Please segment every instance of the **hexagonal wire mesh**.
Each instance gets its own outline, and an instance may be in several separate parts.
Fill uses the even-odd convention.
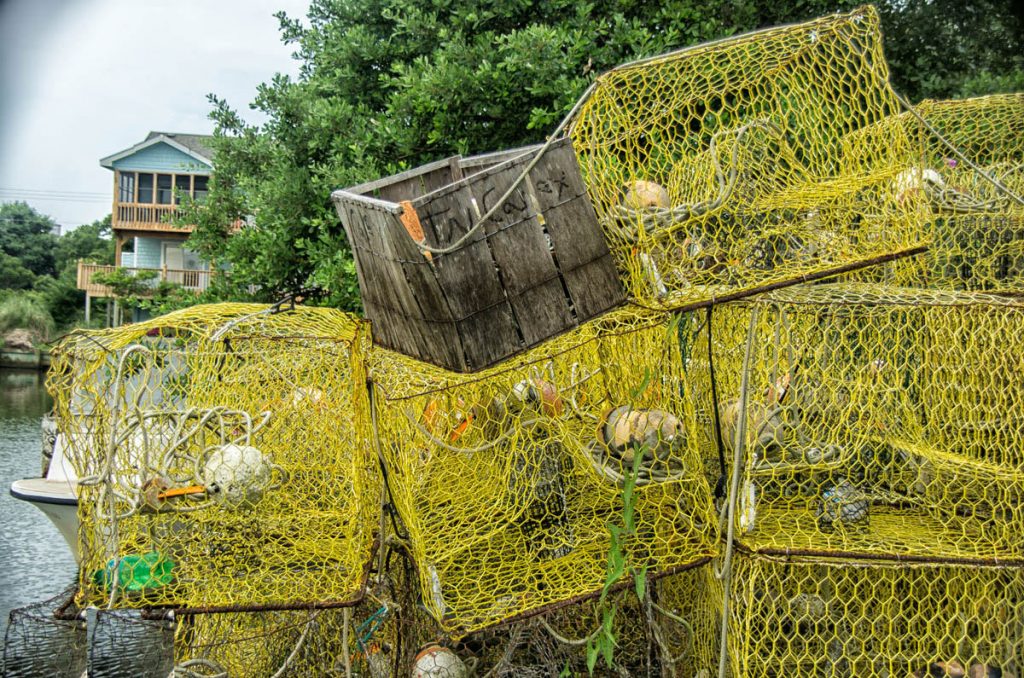
[[[676,320],[626,307],[591,322],[497,368],[473,375],[456,375],[387,351],[375,351],[371,357],[379,433],[392,497],[408,533],[409,547],[419,568],[419,584],[426,607],[455,636],[556,603],[597,592],[605,583],[610,543],[608,523],[623,523],[626,477],[636,477],[635,492],[630,491],[634,524],[622,541],[622,552],[633,567],[667,571],[716,553],[717,529],[692,430],[692,404],[681,380],[684,348],[680,345]]]
[[[89,676],[270,676],[347,675],[381,678],[393,675],[445,676],[463,678],[470,675],[521,676],[587,675],[589,647],[597,635],[607,630],[616,641],[609,658],[594,654],[593,675],[708,675],[716,660],[718,609],[712,604],[717,598],[705,595],[711,568],[699,566],[651,581],[641,598],[631,584],[611,591],[604,603],[591,599],[558,606],[541,615],[487,628],[456,642],[446,638],[436,622],[407,595],[416,591],[414,586],[371,594],[357,605],[347,609],[174,614],[168,611],[104,610],[95,615],[89,636]]]
[[[89,630],[88,655],[88,678],[120,678],[126,676],[137,678],[166,678],[174,667],[174,644],[175,624],[165,611],[154,612],[133,610],[98,610],[93,618]]]
[[[969,676],[981,678],[1019,676],[1024,668],[1024,574],[1021,568],[884,565],[851,562],[812,562],[776,560],[737,554],[728,646],[732,675],[747,678],[793,676],[852,676],[876,678],[895,676]]]
[[[558,607],[536,616],[476,633],[454,646],[454,651],[477,671],[502,677],[574,675],[592,674],[602,676],[676,675],[681,676],[709,676],[717,662],[719,608],[712,592],[719,590],[708,565],[702,565],[649,581],[642,598],[631,584],[609,594],[605,602],[589,599]],[[605,628],[614,639],[614,646],[605,645],[609,651],[607,660],[595,641]]]
[[[630,295],[643,305],[666,308],[760,289],[884,257],[908,253],[927,243],[921,212],[925,199],[900,177],[919,163],[919,151],[903,128],[892,127],[885,138],[849,135],[900,112],[900,104],[889,86],[877,12],[870,6],[852,12],[723,40],[622,66],[599,77],[569,129],[587,185]]]
[[[284,676],[345,675],[344,629],[348,611],[338,609],[275,611],[178,615],[175,619],[175,675]]]
[[[922,190],[933,213],[931,242],[926,256],[903,260],[890,266],[894,280],[904,285],[931,288],[1024,293],[1024,205],[983,177],[909,114],[905,113],[887,124],[899,124],[912,133],[924,152]],[[1017,196],[1024,196],[1024,92],[948,101],[924,101],[916,107],[917,113],[961,153]]]
[[[4,638],[2,670],[2,675],[23,678],[79,678],[87,668],[87,621],[83,610],[74,604],[75,587],[73,587],[50,599],[12,610]]]
[[[856,284],[829,284],[779,291],[754,300],[725,305],[714,311],[710,336],[716,363],[720,421],[726,456],[733,459],[741,411],[745,413],[746,430],[736,512],[737,537],[744,546],[759,552],[860,556],[883,555],[907,560],[979,562],[1024,564],[1020,541],[1024,530],[1024,427],[1019,416],[1024,400],[1019,361],[1024,352],[1024,303],[976,293],[934,292]],[[696,340],[689,374],[698,407],[702,445],[709,457],[717,450],[707,348],[708,332]],[[751,346],[746,408],[741,407],[743,360],[748,340]]]
[[[69,458],[78,474],[83,598],[105,606],[248,607],[350,601],[360,596],[379,510],[379,482],[365,437],[368,420],[362,353],[368,343],[365,325],[343,312],[321,308],[275,309],[257,305],[217,304],[190,308],[142,323],[110,330],[73,333],[54,351],[49,383],[61,432],[67,437]]]

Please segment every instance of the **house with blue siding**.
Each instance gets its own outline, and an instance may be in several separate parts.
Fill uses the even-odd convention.
[[[100,165],[113,173],[112,229],[115,242],[115,265],[133,272],[152,271],[157,272],[157,279],[179,284],[188,289],[202,292],[209,284],[212,272],[209,264],[188,248],[187,241],[193,227],[174,225],[173,220],[185,195],[200,202],[205,198],[213,165],[208,135],[161,132],[150,132],[142,142],[100,160]],[[88,309],[90,297],[112,296],[108,287],[92,283],[91,277],[98,271],[110,271],[111,267],[79,262],[78,286],[86,292]]]

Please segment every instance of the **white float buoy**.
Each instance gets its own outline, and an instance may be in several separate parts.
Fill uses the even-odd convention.
[[[416,656],[412,672],[412,678],[466,678],[468,674],[467,668],[460,658],[448,648],[435,643],[430,643],[422,648]]]
[[[267,489],[271,488],[274,468],[268,457],[255,447],[235,444],[226,444],[215,449],[204,465],[204,483],[210,498],[223,506],[235,508],[255,504],[262,498]]]

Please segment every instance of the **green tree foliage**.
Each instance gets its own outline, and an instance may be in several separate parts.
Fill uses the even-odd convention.
[[[79,322],[83,314],[84,293],[77,288],[77,262],[81,259],[103,264],[112,264],[114,259],[114,246],[111,236],[111,220],[109,216],[90,224],[81,226],[58,237],[51,233],[55,223],[48,217],[40,214],[24,203],[12,203],[0,208],[0,290],[20,291],[17,295],[6,294],[5,299],[20,298],[26,306],[42,306],[57,328],[67,328]]]
[[[121,267],[117,267],[108,272],[96,272],[91,279],[95,284],[105,286],[109,288],[114,297],[121,299],[140,296],[151,293],[159,274],[156,270],[147,270],[131,271]]]
[[[0,251],[0,289],[20,290],[32,288],[36,281],[36,277],[34,273],[26,267],[20,259],[10,255],[3,251]]]
[[[114,264],[114,243],[112,237],[111,218],[109,214],[105,218],[64,233],[57,241],[54,258],[57,275],[55,279],[43,278],[34,287],[43,294],[47,305],[56,322],[63,327],[71,325],[78,321],[83,312],[85,295],[77,286],[77,269],[79,259],[94,263],[110,265]]]
[[[670,0],[666,2],[561,0],[492,0],[483,3],[464,0],[313,0],[305,20],[279,15],[283,40],[294,47],[301,69],[297,78],[277,75],[261,86],[252,107],[266,115],[266,123],[251,125],[224,100],[211,95],[216,169],[207,201],[188,210],[182,221],[198,224],[189,244],[209,260],[231,263],[233,294],[256,285],[268,299],[284,290],[311,283],[330,288],[332,304],[353,309],[359,305],[351,252],[329,201],[331,190],[399,171],[455,153],[480,153],[537,142],[549,133],[598,74],[623,62],[761,27],[803,20],[860,4],[846,0],[767,3],[750,0]],[[911,97],[952,95],[965,80],[986,69],[991,75],[979,87],[1013,72],[1022,52],[1018,25],[1010,13],[1010,0],[983,0],[977,12],[951,0],[885,0],[882,9],[896,84]],[[248,226],[229,238],[229,225],[245,216]]]
[[[56,222],[49,217],[41,214],[24,202],[13,202],[0,205],[0,251],[19,260],[22,266],[34,275],[55,275],[54,250],[58,236],[54,234],[57,227]],[[30,280],[25,287],[32,285]]]
[[[1014,13],[1014,2],[1009,0],[888,0],[879,4],[885,35],[885,49],[895,87],[913,99],[973,96],[999,92],[1019,91],[1024,83],[1024,21]]]
[[[67,232],[57,239],[54,260],[56,272],[62,277],[69,271],[77,270],[77,261],[81,259],[94,263],[110,265],[114,264],[114,243],[112,237],[111,216],[108,215],[102,219]]]

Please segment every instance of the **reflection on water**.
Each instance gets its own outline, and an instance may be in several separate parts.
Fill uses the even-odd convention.
[[[44,389],[44,372],[28,372],[0,369],[0,517],[0,627],[5,629],[10,609],[55,596],[74,580],[76,569],[74,560],[65,542],[51,522],[35,507],[11,497],[9,492],[10,482],[21,478],[38,476],[41,471],[41,441],[40,422],[42,415],[50,409],[52,402]]]

